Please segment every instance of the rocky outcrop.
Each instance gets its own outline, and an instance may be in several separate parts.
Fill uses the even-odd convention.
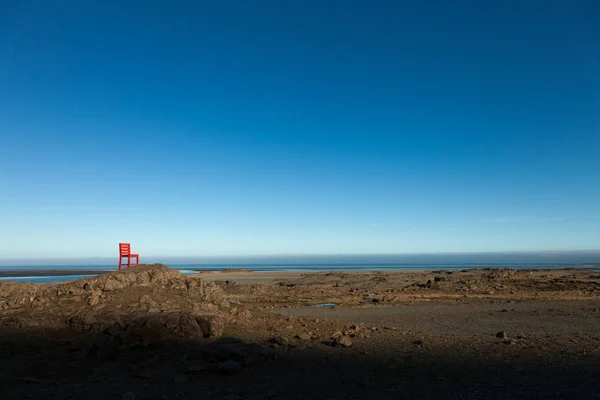
[[[26,283],[0,282],[0,325],[20,327],[64,327],[65,321],[68,328],[79,331],[115,335],[126,334],[130,337],[191,337],[200,338],[221,336],[227,318],[231,317],[229,301],[219,286],[196,277],[189,277],[161,264],[139,266],[57,285],[38,285]]]
[[[151,265],[142,265],[118,271],[108,273],[82,280],[66,283],[60,286],[64,289],[76,289],[80,287],[87,291],[92,291],[99,290],[105,292],[128,289],[133,286],[138,287],[182,289],[187,289],[186,277],[178,271],[161,264],[153,264]]]

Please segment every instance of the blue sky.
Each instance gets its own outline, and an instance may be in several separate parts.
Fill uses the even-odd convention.
[[[600,228],[600,7],[596,1],[515,1],[454,4],[446,1],[231,1],[209,2],[23,1],[0,5],[0,258],[112,256],[119,241],[131,242],[135,250],[150,256],[440,252],[599,249]]]

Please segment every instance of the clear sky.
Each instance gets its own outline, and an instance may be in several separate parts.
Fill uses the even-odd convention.
[[[600,4],[596,1],[310,1],[30,1],[0,3],[0,257],[112,256],[119,241],[131,242],[134,249],[145,255],[205,255],[444,252],[516,250],[596,249],[600,247]]]

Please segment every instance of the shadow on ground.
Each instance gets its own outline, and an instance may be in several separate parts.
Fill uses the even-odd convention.
[[[425,354],[419,357],[393,352],[372,355],[341,348],[333,349],[316,342],[311,346],[294,346],[271,343],[246,343],[231,337],[203,341],[173,340],[131,341],[120,336],[74,332],[70,330],[26,330],[4,329],[0,334],[0,385],[3,399],[207,399],[398,399],[402,398],[441,399],[529,399],[537,398],[584,399],[599,398],[600,360],[594,357],[582,358],[567,362],[546,358],[510,360],[479,359],[472,356],[462,358],[441,353]]]

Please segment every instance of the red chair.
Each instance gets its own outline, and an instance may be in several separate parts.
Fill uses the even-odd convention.
[[[119,259],[119,265],[118,269],[121,270],[123,265],[128,267],[132,266],[137,266],[139,263],[139,254],[135,254],[131,253],[130,248],[130,243],[119,243],[119,250],[120,254]],[[131,259],[135,257],[135,264],[131,264]],[[125,264],[124,259],[127,258],[127,262]]]

